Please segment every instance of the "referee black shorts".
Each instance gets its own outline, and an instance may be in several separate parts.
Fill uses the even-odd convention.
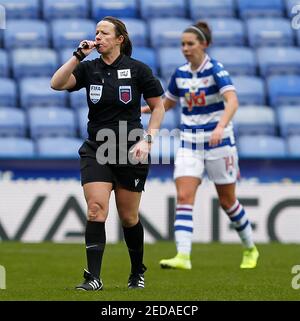
[[[130,163],[126,164],[101,164],[97,162],[96,156],[97,148],[99,147],[97,143],[92,141],[86,140],[79,149],[80,161],[81,185],[92,182],[108,182],[112,183],[114,188],[118,185],[128,190],[136,192],[143,192],[144,187],[149,170],[149,164],[143,164],[139,163],[135,165]]]

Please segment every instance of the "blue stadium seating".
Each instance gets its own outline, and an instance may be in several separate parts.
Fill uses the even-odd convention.
[[[43,0],[42,5],[43,17],[48,20],[52,19],[71,18],[87,18],[89,11],[89,2],[85,0]]]
[[[55,91],[50,88],[50,78],[40,77],[36,78],[23,78],[20,82],[20,100],[22,108],[27,108],[35,106],[61,106],[63,107],[67,105],[67,101],[68,93],[65,91]]]
[[[284,5],[282,0],[237,0],[237,5],[239,14],[241,18],[257,17],[264,16],[262,17],[271,16],[276,16],[274,17],[282,16],[284,13]]]
[[[186,10],[185,1],[183,0],[140,0],[140,5],[141,17],[144,19],[164,17],[180,17],[184,18],[186,15]]]
[[[76,113],[77,115],[78,125],[80,136],[81,138],[86,139],[88,134],[87,133],[88,112],[88,108],[87,107],[83,108],[79,108]]]
[[[103,17],[108,16],[112,16],[126,18],[124,17],[134,18],[138,16],[138,11],[137,4],[136,0],[112,0],[108,1],[98,0],[94,0],[90,2],[92,6],[91,10],[92,14],[92,18],[98,21],[102,19]]]
[[[41,138],[37,140],[37,152],[38,156],[46,158],[71,158],[75,159],[79,158],[78,150],[83,142],[81,139],[69,137],[44,137],[46,138]]]
[[[189,2],[188,0],[189,11],[190,17],[191,15],[192,20],[196,21],[199,19],[203,19],[210,17],[217,17],[221,18],[230,17],[234,17],[235,13],[235,5],[234,0],[214,0],[204,1],[194,0],[190,0]]]
[[[76,132],[75,121],[75,117],[73,111],[69,109],[60,107],[34,107],[30,108],[28,112],[29,126],[31,137],[35,139],[40,137],[51,136],[75,136]]]
[[[278,158],[287,156],[287,152],[284,139],[280,137],[262,135],[250,136],[246,135],[242,136],[238,139],[239,153],[239,157],[266,158]]]
[[[276,122],[275,113],[273,109],[269,107],[265,106],[244,106],[239,108],[234,116],[233,121],[234,125],[234,129],[238,136],[243,135],[275,135],[276,131]]]
[[[25,136],[26,130],[27,125],[26,124],[25,114],[23,110],[17,108],[9,107],[0,107],[0,136]]]
[[[152,69],[153,73],[157,75],[158,70],[157,61],[156,55],[155,52],[152,48],[146,47],[133,47],[132,59],[133,58],[139,60],[146,64]]]
[[[287,138],[287,147],[289,156],[296,157],[300,157],[300,135],[292,135]]]
[[[241,105],[265,105],[266,94],[265,91],[264,84],[263,80],[259,77],[249,76],[234,76],[236,77],[232,77],[232,80],[237,92],[238,97],[240,106]]]
[[[192,24],[192,21],[182,18],[154,18],[149,21],[150,37],[151,46],[155,48],[165,47],[172,46],[180,47],[181,43],[181,39],[182,33],[186,28]]]
[[[131,18],[125,18],[121,20],[125,23],[128,33],[133,45],[133,47],[138,46],[147,46],[148,44],[148,33],[146,24],[143,20]]]
[[[31,139],[20,137],[5,137],[1,138],[0,136],[0,158],[28,158],[35,157],[35,150],[34,143]]]
[[[4,33],[4,47],[8,49],[19,48],[26,48],[31,47],[44,48],[49,46],[49,34],[48,25],[44,21],[29,19],[25,19],[21,20],[7,20],[7,28]]]
[[[57,56],[55,51],[51,49],[42,48],[38,49],[29,49],[24,48],[13,50],[12,55],[12,64],[13,74],[16,79],[19,79],[23,77],[27,77],[52,76],[58,67]]]
[[[300,135],[300,105],[298,106],[279,106],[277,109],[277,116],[281,135],[285,137],[291,135]]]
[[[266,46],[292,46],[294,43],[294,38],[293,31],[289,20],[284,18],[252,18],[246,21],[248,35],[249,45],[253,47]]]
[[[7,78],[0,78],[0,106],[7,107],[13,107],[17,106],[17,90],[15,81],[11,79]]]
[[[177,67],[186,63],[185,57],[182,54],[180,48],[162,48],[158,50],[158,61],[161,75],[164,80],[168,81],[168,79],[173,73]]]
[[[1,5],[5,6],[6,16],[9,19],[25,19],[27,18],[32,19],[36,19],[40,17],[40,15],[39,0],[1,0]]]
[[[270,105],[276,107],[280,105],[300,105],[300,76],[290,75],[285,75],[281,76],[277,76],[272,76],[267,79],[267,84],[269,97],[269,101]]]
[[[92,20],[84,19],[55,19],[51,21],[52,38],[53,46],[56,49],[69,48],[67,47],[77,48],[81,41],[87,39],[91,40],[95,39],[95,32],[96,24]]]
[[[212,32],[213,36],[213,40],[214,46],[241,46],[245,45],[246,39],[244,24],[241,20],[234,18],[211,18],[207,20]]]
[[[0,49],[0,77],[8,77],[9,73],[9,65],[7,52],[4,50]]]
[[[257,54],[260,73],[261,76],[266,77],[276,74],[300,74],[300,49],[295,47],[266,47],[264,48],[260,48],[257,50]]]
[[[87,101],[86,90],[87,89],[83,88],[78,91],[71,92],[70,95],[70,106],[74,109],[82,108],[83,107],[87,107]]]
[[[223,64],[225,69],[232,75],[256,75],[256,58],[253,50],[249,48],[245,47],[214,47],[209,50],[209,55],[213,58],[219,61]]]

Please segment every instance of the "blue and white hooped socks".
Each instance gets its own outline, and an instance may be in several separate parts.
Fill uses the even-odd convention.
[[[241,240],[243,244],[246,248],[253,248],[254,244],[252,234],[252,228],[247,216],[247,215],[243,207],[239,202],[237,199],[236,201],[232,207],[227,210],[225,210],[228,215],[229,219],[233,222],[234,227],[238,233]]]

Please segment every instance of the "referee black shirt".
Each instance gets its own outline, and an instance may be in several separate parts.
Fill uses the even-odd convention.
[[[86,87],[87,101],[89,107],[88,120],[88,139],[96,142],[96,137],[98,130],[105,128],[113,129],[118,136],[119,121],[127,121],[127,125],[128,131],[135,128],[142,128],[140,119],[141,115],[140,108],[141,95],[143,94],[144,99],[161,96],[164,92],[159,80],[153,76],[152,70],[148,66],[143,63],[125,55],[121,54],[113,63],[109,65],[104,62],[101,57],[91,61],[82,62],[74,69],[73,74],[76,79],[76,86],[68,90],[72,92]]]

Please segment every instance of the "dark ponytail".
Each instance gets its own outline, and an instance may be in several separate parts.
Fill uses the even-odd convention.
[[[103,18],[102,21],[107,21],[112,23],[115,27],[115,32],[117,37],[121,36],[122,35],[124,39],[124,40],[121,45],[121,47],[120,49],[123,54],[130,57],[132,53],[132,44],[127,31],[125,24],[120,20],[114,17],[110,16],[107,16]]]

